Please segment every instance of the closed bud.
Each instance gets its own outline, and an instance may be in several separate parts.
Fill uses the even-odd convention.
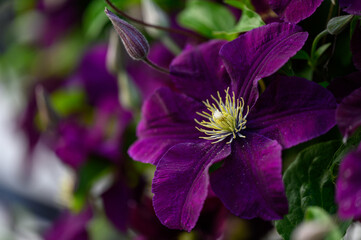
[[[115,29],[124,45],[126,50],[132,59],[136,60],[141,60],[146,59],[149,51],[149,45],[146,39],[135,27],[123,20],[113,13],[106,8],[105,11],[106,14],[112,23]]]

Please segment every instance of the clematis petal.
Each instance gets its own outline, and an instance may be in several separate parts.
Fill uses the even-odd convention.
[[[361,71],[361,31],[361,25],[359,24],[357,24],[351,40],[351,50],[353,57],[353,62],[356,68],[360,71]],[[361,5],[361,1],[360,0],[360,5]],[[360,7],[361,10],[361,6]]]
[[[300,27],[286,23],[273,23],[253,30],[226,44],[221,48],[220,53],[224,61],[232,80],[232,88],[237,97],[243,97],[247,104],[252,107],[258,97],[257,83],[261,78],[266,77],[274,73],[286,63],[290,57],[297,53],[302,47],[306,40],[308,35],[306,32],[302,32]]]
[[[178,143],[191,142],[195,142],[199,141],[200,132],[195,128],[196,124],[193,118],[199,118],[196,113],[204,109],[204,105],[184,95],[175,93],[167,88],[161,88],[154,93],[144,104],[142,110],[143,118],[138,127],[137,131],[138,139],[130,148],[128,153],[135,160],[156,165],[165,152]]]
[[[314,138],[326,132],[335,125],[335,117],[336,101],[330,92],[317,84],[301,78],[295,77],[279,77],[272,81],[265,91],[260,97],[253,109],[248,118],[247,127],[250,131],[258,133],[267,137],[278,141],[284,148],[288,148],[297,144]]]
[[[361,126],[361,88],[359,88],[351,93],[349,96],[345,97],[341,103],[338,107],[336,111],[336,121],[342,134],[343,134],[346,139],[353,133],[355,132],[357,128]]]
[[[338,178],[336,184],[336,202],[339,204],[338,213],[342,218],[352,218],[361,219],[361,180],[360,176],[361,168],[361,144],[357,150],[352,152],[345,156],[341,163]]]
[[[218,54],[220,49],[226,41],[214,40],[186,50],[173,60],[170,66],[171,77],[175,84],[175,86],[187,95],[199,100],[207,100],[212,94],[215,95],[217,91],[222,91],[227,88],[230,82],[229,77],[221,59]]]
[[[323,0],[304,0],[300,1],[296,0],[269,0],[270,5],[273,10],[278,14],[281,19],[287,22],[293,23],[297,23],[306,18],[312,15],[321,4]]]
[[[215,193],[232,213],[242,218],[252,218],[259,217],[266,220],[280,219],[283,215],[287,213],[287,200],[284,191],[284,186],[282,180],[282,168],[281,151],[282,147],[275,141],[264,137],[260,135],[248,133],[245,139],[234,141],[232,144],[232,153],[224,162],[223,166],[211,174],[210,179],[212,188]]]
[[[354,15],[361,15],[361,2],[358,0],[340,0],[339,3],[340,7],[345,9],[343,9],[343,10],[348,13]]]
[[[154,194],[153,203],[156,214],[162,223],[169,228],[174,229],[183,229],[189,231],[195,226],[206,198],[209,181],[208,170],[212,164],[227,157],[230,153],[230,145],[224,143],[213,144],[209,141],[204,141],[198,144],[189,143],[179,144],[170,149],[164,156],[159,163],[153,180],[152,191]]]

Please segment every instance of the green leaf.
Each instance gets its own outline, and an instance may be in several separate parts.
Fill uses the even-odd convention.
[[[347,226],[347,229],[351,222],[351,221],[340,222],[338,225],[331,216],[323,209],[319,207],[313,207],[315,206],[307,208],[307,209],[305,213],[305,222],[317,223],[326,226],[328,230],[329,229],[328,233],[326,233],[325,240],[340,240],[345,233],[345,226]]]
[[[288,240],[294,228],[302,222],[306,209],[310,206],[317,206],[321,207],[330,214],[335,214],[337,209],[334,199],[335,191],[334,189],[338,171],[338,167],[342,159],[349,151],[357,146],[361,139],[361,129],[348,139],[347,143],[343,144],[337,140],[317,144],[307,148],[299,153],[296,159],[285,172],[283,179],[285,184],[286,192],[289,204],[289,212],[282,220],[276,221],[276,227],[279,234]],[[341,224],[341,232],[344,233],[347,228],[347,224]]]
[[[251,0],[226,0],[224,1],[227,5],[228,4],[236,8],[243,10],[244,5],[245,6],[249,9],[253,11],[255,10],[253,4],[252,6]]]
[[[94,39],[99,36],[104,27],[108,21],[108,19],[104,13],[104,10],[106,5],[104,1],[100,1],[96,0],[91,2],[84,13],[83,22],[83,30],[86,38],[93,39]]]
[[[356,30],[357,24],[358,24],[360,19],[361,19],[361,16],[354,16],[350,24],[350,39],[352,38],[355,28]]]
[[[265,24],[260,16],[255,12],[248,7],[247,3],[244,3],[240,1],[236,1],[233,0],[229,1],[225,1],[225,2],[242,10],[242,15],[240,19],[236,25],[230,30],[224,31],[217,31],[212,34],[217,38],[222,38],[227,40],[230,41],[234,39],[238,36],[238,34],[242,32],[246,32],[259,27],[265,25]]]
[[[295,74],[293,70],[291,61],[288,61],[278,72],[278,73],[288,76],[295,76]]]
[[[111,222],[107,219],[105,214],[101,214],[97,213],[88,224],[88,229],[87,227],[88,232],[91,237],[90,239],[96,240],[99,239],[117,239],[121,240],[124,239],[128,239],[124,236],[124,234],[120,232],[114,227],[113,226]]]
[[[334,185],[332,176],[329,168],[332,164],[334,160],[334,152],[340,145],[340,141],[329,141],[331,142],[322,143],[314,145],[302,151],[286,171],[284,175],[284,180],[289,206],[289,212],[282,220],[276,221],[276,227],[279,234],[287,240],[289,239],[294,228],[302,222],[307,207],[312,206],[319,206],[323,208],[328,212],[332,214],[336,213],[336,206],[334,202]]]
[[[111,168],[110,162],[103,159],[98,159],[94,158],[86,161],[86,162],[80,169],[78,175],[78,179],[77,186],[74,193],[72,206],[71,206],[74,211],[77,212],[81,211],[85,204],[91,190],[95,183],[103,177],[110,172]]]
[[[74,89],[66,90],[60,89],[51,94],[50,100],[54,109],[56,113],[61,115],[62,116],[66,116],[72,113],[79,111],[83,108],[84,108],[85,102],[85,92],[80,89]]]
[[[337,35],[343,31],[351,21],[353,17],[353,15],[344,15],[346,16],[341,16],[335,17],[329,20],[329,21],[327,24],[327,30],[330,34],[335,35]]]
[[[305,60],[309,60],[310,58],[310,57],[306,51],[302,50],[301,50],[297,52],[295,56],[292,57],[292,59]]]
[[[331,45],[331,43],[328,43],[324,44],[317,49],[314,54],[314,58],[313,60],[316,64],[318,61],[318,60],[325,52]]]
[[[259,15],[254,11],[248,7],[249,6],[244,3],[239,3],[238,6],[242,11],[242,15],[241,18],[233,30],[235,32],[244,32],[249,31],[255,28],[265,25],[260,15]]]
[[[182,26],[193,30],[200,34],[209,38],[214,38],[214,32],[219,32],[232,30],[235,25],[235,19],[231,12],[228,9],[228,8],[220,4],[213,2],[201,0],[192,0],[188,2],[186,7],[178,16],[178,21],[180,24]]]

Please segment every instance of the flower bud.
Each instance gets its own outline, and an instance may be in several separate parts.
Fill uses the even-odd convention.
[[[136,60],[141,60],[146,58],[148,54],[149,50],[149,45],[146,39],[135,27],[123,20],[113,13],[106,8],[105,11],[106,14],[112,23],[115,29],[118,34],[124,45],[126,50],[132,59]]]

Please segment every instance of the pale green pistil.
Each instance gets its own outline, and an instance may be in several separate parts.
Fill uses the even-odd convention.
[[[197,114],[205,118],[207,120],[202,120],[200,123],[196,118],[195,121],[204,128],[200,128],[196,127],[199,131],[203,133],[208,136],[201,136],[200,138],[214,141],[213,143],[219,142],[225,139],[231,135],[231,139],[226,143],[228,144],[232,142],[237,136],[242,138],[246,137],[239,132],[246,128],[246,118],[250,109],[247,105],[247,111],[245,115],[243,115],[244,106],[244,102],[243,98],[237,99],[236,101],[234,92],[233,91],[232,98],[228,92],[229,88],[225,91],[226,94],[224,103],[218,91],[217,93],[218,99],[211,95],[211,98],[216,102],[211,104],[210,105],[209,100],[203,101],[209,112],[197,112]]]

